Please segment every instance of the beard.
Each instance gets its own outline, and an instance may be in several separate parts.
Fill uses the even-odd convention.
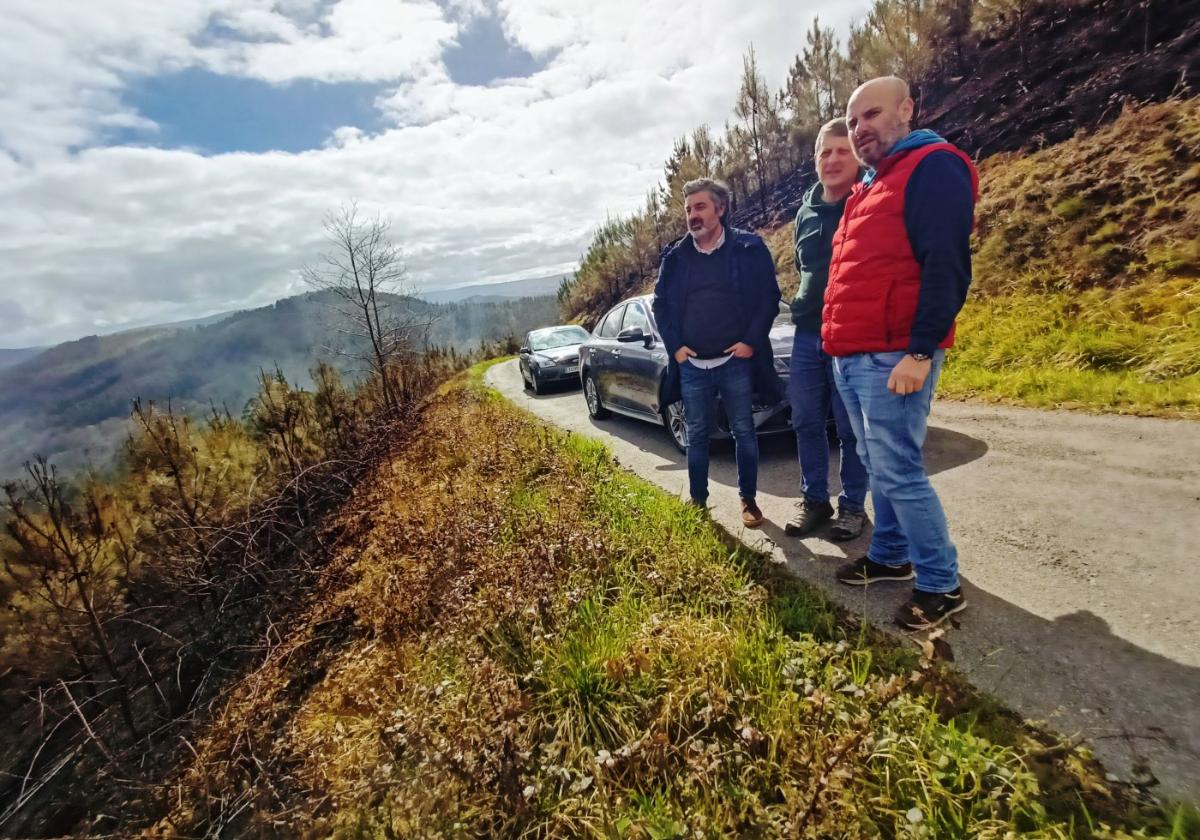
[[[855,155],[861,162],[869,166],[873,167],[883,160],[900,139],[905,135],[905,124],[897,118],[892,125],[882,132],[873,132],[867,135],[864,139],[870,150],[865,152],[859,149],[859,143],[852,139]]]

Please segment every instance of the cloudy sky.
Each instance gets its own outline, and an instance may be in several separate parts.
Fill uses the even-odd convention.
[[[842,31],[866,3],[826,0],[603,0],[0,0],[0,332],[0,347],[43,345],[95,333],[255,306],[305,290],[297,270],[322,250],[322,218],[345,201],[390,217],[417,291],[570,272],[604,214],[630,212],[659,178],[674,137],[704,122],[719,128],[731,115],[745,48],[753,42],[770,86],[780,87],[814,14]]]

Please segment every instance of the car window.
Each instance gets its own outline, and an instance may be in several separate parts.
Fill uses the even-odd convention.
[[[649,321],[642,306],[637,303],[632,303],[627,306],[624,319],[621,326],[622,331],[634,328],[640,328],[647,334],[651,332]]]
[[[616,336],[619,331],[621,321],[625,307],[622,305],[611,310],[599,327],[596,334],[600,337],[611,338]]]

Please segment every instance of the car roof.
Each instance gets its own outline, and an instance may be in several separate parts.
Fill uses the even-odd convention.
[[[529,335],[534,335],[553,331],[566,328],[574,328],[582,330],[586,333],[586,329],[576,324],[561,324],[561,325],[539,328],[530,331]]]
[[[652,292],[634,296],[623,299],[609,308],[609,311],[631,302],[647,302],[653,298]]]

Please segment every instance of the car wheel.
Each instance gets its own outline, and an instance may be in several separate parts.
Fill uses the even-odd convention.
[[[661,412],[664,425],[669,433],[674,444],[681,453],[686,453],[688,442],[688,435],[682,401],[677,401],[670,404]]]
[[[531,385],[528,374],[524,366],[523,365],[519,367],[524,389],[530,390],[532,386]]]
[[[531,368],[530,373],[530,378],[532,390],[535,395],[541,395],[544,391],[544,386],[538,376],[536,370]]]
[[[594,419],[602,419],[607,418],[610,414],[609,410],[604,407],[599,395],[597,383],[594,375],[589,373],[584,376],[583,383],[583,387],[584,395],[588,410],[589,416]]]

